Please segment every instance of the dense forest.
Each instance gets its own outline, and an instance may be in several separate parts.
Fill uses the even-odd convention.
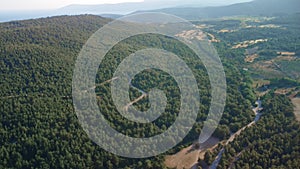
[[[104,24],[111,21],[97,16],[84,15],[80,16],[65,16],[23,21],[18,21],[0,24],[0,51],[1,91],[0,95],[1,119],[1,135],[0,168],[46,168],[164,168],[163,163],[164,155],[147,159],[127,159],[110,154],[99,147],[89,139],[80,126],[73,108],[71,95],[72,73],[76,58],[82,46],[88,38]],[[167,153],[175,152],[185,145],[190,144],[198,138],[203,122],[206,118],[210,99],[210,88],[207,75],[201,61],[196,61],[184,46],[172,39],[157,35],[146,35],[142,37],[133,37],[122,42],[112,49],[105,58],[107,67],[100,67],[96,84],[110,79],[114,69],[125,56],[139,49],[150,47],[162,48],[171,51],[177,50],[195,73],[202,98],[201,109],[196,124],[182,143]],[[171,77],[158,70],[149,70],[137,75],[132,82],[135,86],[146,91],[154,87],[160,88],[170,95],[167,108],[163,116],[153,123],[145,125],[124,120],[115,109],[110,97],[109,83],[97,86],[96,91],[99,98],[99,108],[105,110],[104,115],[115,129],[125,134],[136,137],[150,136],[164,131],[170,126],[176,117],[178,109],[178,88]],[[230,131],[235,131],[242,126],[248,123],[253,117],[250,110],[251,104],[255,99],[251,86],[247,85],[248,78],[244,78],[238,70],[229,62],[224,64],[227,75],[228,89],[227,103],[221,123],[214,135],[222,139],[229,136]],[[145,98],[134,105],[142,110],[147,109],[148,98]],[[130,88],[131,99],[137,98],[139,94],[134,88]],[[143,44],[129,45],[134,39],[144,38]],[[173,41],[176,45],[169,45]]]
[[[161,168],[166,168],[163,163],[165,155],[176,153],[182,148],[193,143],[198,137],[207,115],[210,102],[210,86],[205,67],[186,46],[172,38],[154,34],[139,35],[124,40],[111,49],[104,59],[105,66],[99,67],[96,82],[96,91],[99,107],[107,120],[113,128],[122,133],[134,137],[149,137],[163,132],[170,127],[176,118],[179,110],[180,92],[175,80],[169,75],[162,71],[153,69],[144,71],[139,74],[132,80],[132,85],[137,88],[130,87],[130,97],[132,101],[141,95],[136,88],[147,92],[154,87],[164,91],[168,99],[166,110],[161,117],[149,124],[141,124],[127,120],[117,111],[111,97],[110,90],[110,83],[104,83],[112,78],[114,71],[124,58],[138,50],[149,47],[164,49],[179,54],[193,72],[197,81],[201,100],[197,121],[193,128],[184,140],[178,145],[164,154],[155,157],[144,159],[130,159],[117,156],[107,152],[91,141],[80,125],[73,107],[72,94],[72,81],[73,71],[76,59],[82,47],[91,35],[105,24],[112,20],[90,15],[64,16],[22,21],[17,21],[0,24],[0,136],[0,168],[97,168],[101,169],[132,168],[154,169]],[[231,159],[244,148],[250,150],[242,154],[235,164],[236,168],[260,166],[264,168],[269,168],[282,165],[284,160],[288,161],[286,166],[297,168],[299,164],[299,124],[295,122],[290,101],[285,97],[276,95],[271,93],[263,98],[265,111],[261,121],[254,127],[247,130],[226,148],[225,154],[220,164],[220,168],[227,168]],[[252,107],[257,98],[253,88],[253,73],[241,70],[247,64],[242,64],[245,49],[231,49],[237,35],[233,33],[227,36],[211,31],[223,42],[215,44],[223,63],[226,75],[227,87],[227,97],[225,109],[220,124],[213,135],[221,140],[229,138],[231,133],[235,132],[252,121],[254,117]],[[212,21],[206,24],[224,25],[231,28],[238,29],[241,22],[236,20],[225,22]],[[149,108],[149,98],[146,97],[133,105],[138,109],[143,111]],[[275,50],[275,35],[282,32],[271,32],[267,30],[274,41],[270,41],[271,45],[268,50]],[[298,39],[290,39],[289,43],[281,44],[277,47],[283,50]],[[208,165],[217,152],[206,155]],[[248,32],[258,38],[264,38],[257,32]],[[280,83],[280,79],[274,79],[273,84]],[[295,80],[288,80],[293,84],[299,85]],[[283,41],[280,36],[277,40]]]
[[[215,44],[219,53],[226,55],[226,60],[228,60],[251,79],[250,84],[256,81],[256,86],[252,84],[253,90],[256,90],[256,94],[260,95],[263,105],[262,115],[260,120],[254,125],[245,129],[240,135],[226,146],[219,144],[218,148],[212,151],[208,151],[205,155],[204,161],[208,164],[212,164],[223,147],[224,152],[217,168],[299,168],[300,164],[300,151],[299,147],[300,139],[300,124],[296,121],[293,112],[294,106],[291,101],[291,99],[299,97],[298,91],[300,86],[299,79],[299,52],[300,48],[299,39],[299,22],[300,14],[292,14],[272,18],[264,17],[239,17],[222,20],[217,20],[198,22],[195,24],[205,24],[208,28],[204,29],[221,41]],[[267,39],[257,43],[249,43],[250,40]],[[246,57],[254,57],[253,61],[248,61]],[[263,81],[268,82],[260,86],[257,84]],[[238,48],[234,46],[241,44]]]
[[[238,136],[235,140],[225,147],[225,150],[222,158],[217,168],[254,168],[258,169],[267,168],[298,168],[300,165],[299,156],[300,158],[300,148],[299,144],[300,140],[300,124],[296,121],[294,116],[291,102],[287,97],[270,93],[263,97],[264,104],[263,105],[264,109],[262,118],[255,126],[248,128]],[[206,154],[206,162],[211,163],[218,152],[217,151],[213,154],[209,153]]]

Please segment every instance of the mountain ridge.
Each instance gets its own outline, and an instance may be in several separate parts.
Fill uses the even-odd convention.
[[[199,8],[195,7],[173,8],[167,8],[150,11],[153,12],[162,12],[175,15],[181,17],[188,19],[213,18],[228,16],[241,16],[239,15],[254,16],[267,15],[272,16],[280,14],[288,14],[300,12],[299,5],[300,7],[300,1],[296,0],[288,0],[284,1],[278,0],[257,0],[249,2],[239,3],[230,5],[217,7],[209,7]],[[147,12],[145,11],[138,11],[141,12]]]

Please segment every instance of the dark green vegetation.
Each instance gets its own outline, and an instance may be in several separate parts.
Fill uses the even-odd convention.
[[[84,15],[69,17],[65,16],[0,24],[0,83],[1,87],[0,96],[0,168],[101,168],[105,169],[126,168],[163,168],[164,154],[153,158],[143,159],[129,159],[116,156],[105,151],[91,141],[80,126],[73,108],[71,94],[72,74],[76,58],[82,46],[93,33],[110,20],[95,16]],[[197,23],[211,25],[206,31],[216,36],[221,42],[215,44],[224,65],[228,83],[226,107],[219,126],[214,135],[222,140],[228,138],[231,132],[235,132],[253,120],[252,104],[256,99],[252,86],[253,81],[263,78],[271,81],[271,88],[292,87],[299,87],[298,72],[299,64],[299,14],[271,18],[264,18],[257,22],[255,18],[232,18],[228,20],[216,20]],[[230,166],[235,157],[239,155],[238,161],[234,162],[237,168],[273,168],[280,166],[284,168],[297,168],[300,158],[299,151],[299,124],[295,122],[291,103],[286,96],[278,96],[272,91],[263,98],[264,114],[259,122],[254,126],[245,130],[236,140],[225,147],[225,152],[219,167],[224,168]],[[110,79],[119,63],[127,56],[135,51],[149,47],[162,48],[179,54],[192,70],[198,82],[201,104],[197,122],[186,138],[177,146],[165,154],[172,154],[189,145],[197,139],[207,115],[210,98],[210,87],[204,66],[185,46],[171,38],[152,34],[132,37],[118,44],[108,53],[103,62],[105,66],[100,68],[96,82],[98,84]],[[134,86],[147,92],[154,87],[164,90],[168,99],[166,111],[158,120],[149,124],[140,124],[132,122],[122,117],[117,111],[111,99],[109,83],[97,86],[96,91],[99,101],[99,107],[113,128],[132,137],[146,137],[158,134],[166,130],[176,119],[180,100],[179,89],[174,79],[164,72],[157,70],[146,70],[136,76],[132,82]],[[268,41],[250,45],[245,48],[231,48],[239,42],[256,39],[268,39]],[[148,96],[133,105],[142,111],[149,108]],[[279,60],[277,52],[296,52],[292,60]],[[256,53],[260,56],[252,63],[246,63],[244,59],[246,55]],[[132,100],[140,96],[139,92],[131,86],[130,95]],[[270,63],[270,59],[274,63],[265,69],[254,67],[258,64]],[[211,162],[217,154],[206,154],[207,162]],[[260,27],[269,24],[280,25],[276,28]],[[269,75],[276,70],[277,79]],[[223,29],[233,30],[233,32],[218,32]],[[248,67],[249,71],[241,70]]]
[[[198,22],[194,24],[205,24],[209,27],[203,30],[212,34],[222,42],[215,44],[219,53],[224,53],[228,59],[230,57],[238,68],[248,68],[251,75],[254,79],[267,79],[287,77],[297,80],[300,80],[299,65],[300,57],[299,59],[300,49],[300,36],[299,32],[300,26],[300,14],[287,15],[273,18],[261,17],[234,17],[229,19]],[[257,53],[258,57],[252,62],[245,62],[245,58],[250,56]],[[263,42],[257,42],[250,45],[248,41],[254,41],[257,40],[267,40]],[[234,48],[237,44],[246,44],[248,45],[244,47]],[[221,32],[225,30],[229,32]],[[286,51],[290,54],[285,54]]]
[[[72,74],[76,58],[82,46],[89,37],[103,25],[111,20],[95,16],[85,15],[81,16],[65,16],[0,24],[0,82],[1,86],[0,97],[0,146],[0,168],[101,168],[105,169],[126,168],[163,168],[164,155],[147,159],[128,159],[115,156],[105,151],[91,141],[84,132],[78,122],[73,108],[71,94]],[[198,122],[182,143],[168,153],[174,153],[184,146],[189,145],[197,139],[206,116],[210,100],[210,88],[204,65],[190,53],[188,49],[172,39],[155,35],[146,35],[142,37],[133,37],[124,41],[111,50],[103,62],[108,66],[100,68],[96,84],[111,79],[113,71],[123,58],[135,51],[149,46],[153,47],[162,48],[182,54],[184,59],[194,72],[198,82],[201,99],[201,106],[198,118]],[[132,82],[135,86],[147,92],[155,86],[165,91],[169,98],[166,112],[155,122],[147,125],[137,124],[122,118],[115,109],[110,97],[109,83],[97,87],[96,89],[99,100],[99,108],[103,110],[107,119],[115,129],[125,134],[136,137],[151,136],[164,131],[171,125],[175,118],[179,107],[178,88],[172,78],[163,72],[156,70],[149,70],[137,75]],[[251,110],[251,103],[256,99],[250,85],[251,78],[246,77],[224,58],[224,64],[227,76],[228,88],[227,105],[220,125],[214,135],[222,139],[228,137],[231,131],[235,131],[251,121],[253,117]],[[149,106],[147,97],[134,105],[145,111]],[[136,98],[139,94],[135,89],[130,88],[131,99]],[[137,41],[141,44],[128,45]]]
[[[193,72],[197,80],[200,90],[199,92],[201,97],[201,109],[197,121],[200,121],[186,138],[189,142],[197,139],[199,132],[202,127],[202,123],[206,118],[210,100],[210,87],[208,78],[204,67],[199,59],[189,51],[189,49],[184,45],[169,38],[151,34],[132,37],[113,48],[118,49],[108,53],[103,62],[107,67],[100,68],[98,73],[99,75],[103,74],[105,76],[99,76],[99,83],[101,83],[112,78],[114,71],[123,59],[138,50],[144,49],[145,47],[164,49],[175,53],[181,57]],[[170,126],[175,120],[180,107],[180,91],[174,79],[167,74],[157,70],[147,70],[136,76],[132,82],[132,85],[146,92],[150,92],[150,89],[157,88],[163,90],[169,99],[165,114],[162,115],[154,124],[140,125],[133,123],[127,125],[125,120],[122,119],[113,104],[110,94],[110,86],[109,84],[98,87],[96,91],[99,95],[101,99],[99,100],[101,109],[105,109],[105,105],[111,105],[106,115],[113,117],[111,120],[116,126],[119,120],[122,124],[115,128],[119,130],[123,133],[131,135],[134,130],[134,126],[138,126],[137,130],[139,130],[140,134],[134,135],[137,137],[151,136],[162,132]],[[223,118],[220,125],[215,134],[218,137],[222,139],[229,136],[230,130],[235,131],[240,127],[247,123],[252,118],[251,111],[251,104],[255,99],[250,86],[245,84],[252,80],[243,77],[237,70],[231,69],[229,62],[226,68],[228,87],[228,91],[227,104]],[[148,98],[146,98],[135,104],[140,110],[147,110],[149,107],[148,103]],[[131,88],[131,98],[133,100],[142,94]],[[240,93],[237,88],[242,88]],[[118,54],[121,48],[122,53]],[[110,72],[105,74],[100,72]],[[238,104],[239,100],[243,102],[239,103]],[[151,132],[148,131],[150,127]],[[135,42],[141,42],[138,44]]]
[[[286,78],[282,78],[280,79],[271,79],[270,83],[270,87],[273,88],[282,88],[286,87],[287,88],[296,87],[300,86],[300,82],[292,79]]]
[[[238,136],[235,140],[225,147],[225,152],[218,167],[219,168],[253,168],[259,169],[266,168],[298,168],[300,164],[299,156],[300,158],[300,137],[299,133],[300,129],[300,124],[295,120],[292,107],[292,104],[288,98],[284,96],[275,95],[274,92],[266,95],[263,99],[264,114],[259,122],[255,126],[248,128]],[[208,160],[211,155],[207,155],[207,160]],[[216,156],[217,152],[215,152],[213,156]]]
[[[289,14],[299,12],[298,6],[300,6],[300,2],[297,0],[284,0],[286,1],[278,0],[255,0],[251,2],[240,3],[227,6],[213,7],[203,7],[205,8],[197,7],[186,7],[170,8],[155,10],[155,11],[167,13],[179,16],[188,19],[192,20],[196,20],[204,18],[217,18],[227,16],[274,16]]]
[[[300,164],[300,149],[299,145],[300,141],[300,124],[295,119],[291,98],[299,96],[300,79],[299,78],[300,73],[299,68],[300,35],[299,31],[300,25],[300,14],[294,14],[274,18],[256,17],[236,17],[225,20],[217,20],[201,22],[196,23],[201,24],[212,25],[204,30],[212,34],[222,42],[215,43],[219,52],[224,54],[228,60],[240,70],[241,70],[255,81],[271,81],[264,90],[267,93],[261,98],[263,103],[262,117],[254,126],[247,128],[232,142],[228,145],[224,147],[225,151],[217,168],[299,168]],[[211,164],[222,147],[221,145],[212,153],[208,152],[205,156],[205,162]],[[238,48],[232,47],[242,42],[258,39],[268,39],[268,41],[261,42]],[[245,58],[255,54],[258,56],[253,62],[247,62]],[[282,92],[276,92],[285,89],[289,89],[286,93]],[[230,30],[226,32],[220,30]]]

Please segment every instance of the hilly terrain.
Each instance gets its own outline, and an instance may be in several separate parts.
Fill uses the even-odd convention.
[[[217,148],[206,152],[203,158],[200,151],[200,157],[199,164],[205,169],[205,163],[214,168],[298,168],[300,153],[299,146],[291,146],[300,144],[300,135],[295,131],[299,131],[299,116],[300,62],[300,38],[299,34],[300,26],[300,14],[293,14],[274,17],[261,16],[255,17],[237,16],[192,22],[206,31],[210,39],[217,49],[220,55],[224,55],[233,64],[245,74],[251,77],[251,85],[257,98],[260,98],[263,109],[261,111],[262,115],[258,121],[253,125],[248,126],[232,140],[226,142]]]
[[[0,156],[0,168],[29,168],[33,166],[37,168],[106,168],[110,169],[119,168],[163,168],[164,155],[146,159],[128,159],[115,156],[101,149],[89,139],[80,126],[73,108],[71,87],[75,60],[83,45],[93,33],[111,20],[96,16],[83,15],[79,16],[63,16],[32,20],[17,21],[0,24],[0,63],[1,81],[0,106],[1,114],[0,123],[1,142]],[[168,153],[175,152],[185,145],[191,144],[198,138],[200,130],[207,115],[210,98],[210,88],[204,66],[191,55],[185,46],[167,37],[148,34],[150,35],[132,37],[116,46],[106,57],[104,66],[99,70],[96,90],[99,106],[104,112],[105,117],[115,129],[125,134],[136,137],[151,136],[165,131],[176,118],[178,111],[179,92],[173,79],[162,72],[154,70],[142,72],[131,82],[134,86],[146,91],[156,86],[168,93],[169,101],[165,114],[155,122],[145,125],[124,120],[113,105],[111,98],[109,81],[112,76],[113,71],[122,59],[134,51],[147,47],[157,47],[172,51],[183,57],[190,67],[195,71],[202,98],[198,121],[183,142]],[[254,102],[255,98],[250,85],[243,86],[243,92],[236,90],[250,80],[242,77],[242,73],[235,69],[231,69],[233,65],[226,63],[225,68],[227,73],[228,87],[228,103],[225,108],[224,117],[214,135],[221,139],[229,137],[230,131],[234,131],[251,121],[253,117],[251,110],[251,102]],[[148,96],[134,105],[144,111],[148,106]],[[131,99],[139,98],[139,93],[131,86]],[[143,42],[139,39],[149,39]],[[141,44],[136,44],[136,40]]]
[[[134,101],[139,98],[133,105],[140,110],[146,110],[150,107],[148,96],[143,96],[139,91],[148,92],[155,87],[164,91],[168,99],[166,112],[151,124],[142,124],[125,119],[117,110],[112,100],[110,84],[114,72],[123,59],[136,51],[147,48],[158,48],[178,53],[195,74],[201,99],[197,122],[184,140],[174,148],[165,153],[155,157],[143,159],[130,159],[117,156],[107,152],[90,140],[80,125],[73,107],[72,90],[72,79],[75,62],[82,47],[92,34],[104,25],[113,20],[93,15],[61,16],[10,22],[0,24],[0,159],[0,168],[88,168],[111,169],[122,168],[165,169],[169,167],[165,160],[175,154],[192,154],[193,162],[198,162],[195,167],[203,168],[214,165],[219,153],[223,151],[223,156],[214,167],[223,168],[297,168],[300,164],[300,123],[296,121],[294,105],[300,97],[299,53],[300,49],[299,13],[274,17],[263,16],[233,17],[192,22],[203,30],[220,55],[226,73],[227,89],[227,97],[225,109],[219,125],[212,138],[216,143],[215,147],[187,150],[187,147],[197,147],[196,141],[206,119],[210,103],[211,88],[205,66],[186,46],[172,38],[155,34],[138,35],[124,40],[111,49],[104,59],[104,66],[99,67],[95,87],[98,104],[108,122],[115,130],[132,137],[148,137],[161,133],[168,129],[176,119],[180,106],[180,91],[174,79],[164,72],[153,69],[144,71],[134,77],[130,91],[130,99]],[[253,111],[256,107],[255,103],[261,103],[261,119],[253,123],[257,116]],[[189,165],[189,159],[176,157]],[[233,132],[238,134],[232,139]]]
[[[128,159],[119,157],[106,152],[90,140],[80,126],[73,108],[71,87],[74,65],[81,48],[92,34],[111,20],[96,16],[86,15],[78,16],[63,16],[4,23],[0,24],[0,67],[1,77],[0,108],[1,112],[0,121],[1,144],[0,155],[0,168],[51,168],[104,168],[108,169],[121,168],[163,168],[164,155],[147,159]],[[155,86],[165,91],[170,98],[165,114],[153,123],[145,125],[132,122],[124,119],[117,111],[111,99],[110,88],[110,81],[113,71],[124,58],[134,51],[148,47],[156,47],[180,53],[183,58],[196,74],[198,85],[202,87],[199,91],[202,97],[201,106],[197,122],[194,127],[182,143],[169,152],[176,152],[182,146],[190,144],[197,140],[200,130],[207,115],[210,98],[210,94],[208,78],[203,65],[185,46],[167,37],[149,34],[149,35],[133,37],[117,45],[112,50],[104,60],[107,66],[99,68],[99,76],[96,81],[97,86],[96,90],[99,106],[106,118],[114,128],[122,133],[135,137],[151,136],[165,131],[176,118],[179,106],[179,90],[171,77],[157,70],[151,70],[143,72],[133,79],[132,84],[143,91],[148,91]],[[214,136],[221,139],[229,137],[230,131],[234,131],[246,124],[254,117],[251,113],[251,104],[255,99],[249,85],[242,88],[246,89],[241,92],[237,90],[246,80],[240,76],[231,76],[235,74],[241,74],[237,69],[230,69],[232,65],[227,63],[226,71],[228,72],[228,104],[225,109],[224,117]],[[148,96],[134,105],[144,111],[148,106]],[[131,86],[130,93],[132,100],[139,97],[139,93]]]
[[[209,18],[216,18],[230,16],[274,16],[279,15],[290,14],[300,12],[299,5],[300,7],[300,0],[284,0],[286,1],[278,0],[253,0],[255,1],[233,4],[228,6],[210,7],[187,7],[169,8],[154,10],[152,11],[158,12],[162,12],[193,20]]]

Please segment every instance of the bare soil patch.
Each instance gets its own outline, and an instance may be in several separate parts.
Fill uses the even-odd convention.
[[[275,92],[275,94],[278,94],[285,95],[295,90],[297,88],[279,88],[281,89],[277,89]]]
[[[294,113],[296,117],[296,120],[300,122],[300,98],[297,97],[292,99],[292,103],[293,103],[295,107],[294,108]]]
[[[213,34],[207,33],[207,35],[212,39],[208,41],[211,42],[216,42],[214,43],[222,42],[216,38]]]
[[[217,32],[219,33],[230,33],[235,31],[233,30],[223,29],[219,31]]]
[[[259,43],[266,42],[269,40],[267,39],[259,39],[255,40],[251,40],[245,41],[233,46],[232,48],[235,49],[242,48],[246,48],[251,45],[253,45]]]
[[[294,56],[297,54],[294,52],[277,52],[278,55],[285,56]]]
[[[246,55],[245,62],[252,63],[256,60],[254,59],[256,59],[260,56],[258,54],[255,54],[247,56]]]
[[[193,146],[192,145],[188,147],[183,149],[175,155],[167,156],[165,160],[165,165],[169,168],[174,168],[178,169],[191,168],[194,164],[198,162],[198,161],[200,150],[193,150]]]
[[[184,38],[189,39],[196,39],[201,41],[206,39],[206,35],[202,32],[198,30],[187,30],[182,32],[179,34],[175,35],[175,36]]]
[[[209,140],[202,144],[200,149],[194,149],[194,146],[192,145],[188,147],[183,149],[179,152],[173,155],[166,156],[165,160],[165,164],[168,168],[185,169],[189,169],[196,165],[197,165],[199,157],[200,159],[204,159],[204,155],[206,151],[210,151],[218,145],[219,141],[219,139],[212,137]]]

